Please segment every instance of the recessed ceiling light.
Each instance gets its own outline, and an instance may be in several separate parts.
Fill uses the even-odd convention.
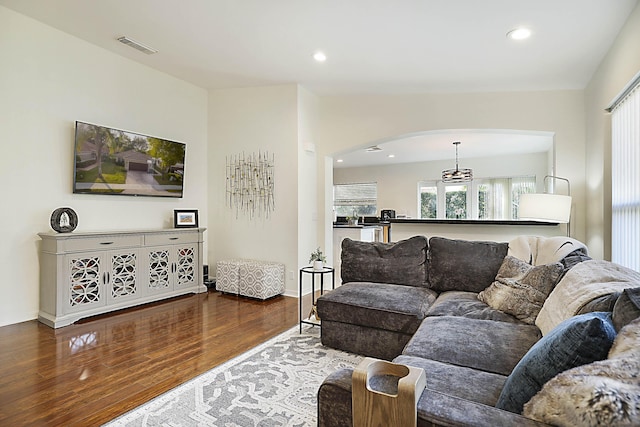
[[[388,158],[393,158],[396,156],[394,154],[390,154],[389,153]]]
[[[323,51],[318,51],[314,53],[313,58],[318,62],[325,62],[327,58]]]
[[[507,33],[507,37],[513,40],[523,40],[529,38],[532,34],[530,29],[526,28],[517,28],[512,30]]]
[[[337,163],[341,163],[345,160],[342,159],[337,159]]]

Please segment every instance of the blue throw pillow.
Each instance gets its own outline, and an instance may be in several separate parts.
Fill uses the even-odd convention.
[[[542,387],[549,380],[558,374],[566,370],[606,358],[616,334],[610,313],[602,312],[594,312],[576,316],[562,322],[533,346],[518,363],[507,379],[495,407],[520,414],[525,403],[529,401]]]

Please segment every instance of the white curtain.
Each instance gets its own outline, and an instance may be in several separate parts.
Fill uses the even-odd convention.
[[[612,261],[640,272],[640,84],[636,83],[634,88],[612,108]]]
[[[536,193],[536,176],[523,176],[521,177],[514,177],[512,180],[512,189],[511,218],[515,219],[519,217],[519,211],[520,195],[523,194]]]
[[[478,215],[478,219],[514,219],[518,218],[518,207],[520,194],[525,193],[534,193],[536,188],[536,180],[535,176],[518,176],[520,177],[501,178],[497,178],[478,180],[478,204],[480,205],[481,192],[484,196],[484,206],[479,206]]]
[[[487,218],[492,219],[509,219],[510,194],[511,180],[510,178],[494,178],[486,182],[487,188]]]

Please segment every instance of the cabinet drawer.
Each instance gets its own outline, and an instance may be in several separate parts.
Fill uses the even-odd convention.
[[[155,246],[171,244],[194,243],[198,242],[198,233],[164,233],[160,234],[151,234],[145,236],[145,246]]]
[[[62,250],[65,252],[86,251],[95,250],[106,250],[127,247],[139,247],[142,243],[142,235],[123,235],[121,236],[111,236],[85,237],[77,239],[70,239],[62,242]]]

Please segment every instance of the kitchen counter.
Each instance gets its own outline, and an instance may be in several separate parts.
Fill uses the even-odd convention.
[[[393,241],[397,241],[417,235],[432,236],[438,236],[452,239],[500,241],[505,242],[522,235],[530,235],[548,237],[567,234],[566,224],[521,220],[494,220],[450,219],[431,219],[397,218],[389,220],[393,227]]]
[[[498,220],[476,219],[427,219],[405,218],[389,219],[389,223],[400,224],[404,223],[407,224],[441,224],[464,225],[503,225],[526,226],[557,226],[558,222],[549,222],[526,220]]]
[[[333,228],[362,228],[375,227],[379,227],[382,225],[373,223],[371,224],[363,224],[365,225],[360,224],[356,225],[340,224],[335,224],[334,223]]]

